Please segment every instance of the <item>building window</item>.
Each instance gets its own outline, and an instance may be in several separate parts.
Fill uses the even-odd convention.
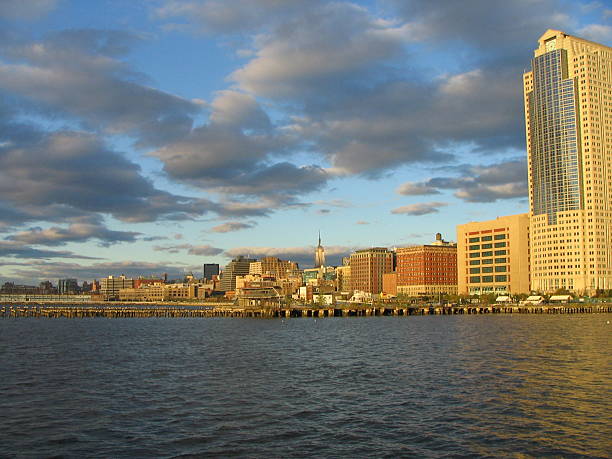
[[[482,270],[483,273],[492,273],[493,271],[493,267],[491,266],[489,267],[483,267]]]
[[[493,259],[483,259],[482,262],[482,264],[493,264]]]
[[[470,258],[475,258],[480,256],[480,253],[478,252],[471,252],[469,255]]]
[[[480,276],[473,276],[471,277],[470,278],[470,283],[480,283]]]
[[[480,245],[470,245],[469,248],[470,252],[472,250],[478,250],[480,249]]]
[[[491,251],[484,251],[486,252],[482,252],[482,257],[488,257],[493,256],[493,252]]]
[[[495,263],[506,263],[507,261],[507,259],[505,258],[496,258],[495,261]]]
[[[495,272],[505,272],[507,271],[507,267],[505,265],[503,266],[495,266]]]
[[[471,237],[473,238],[469,238],[469,243],[473,243],[481,241],[479,237]]]
[[[507,251],[505,250],[496,250],[495,253],[496,256],[501,255],[506,255],[507,253]]]
[[[506,247],[506,242],[496,242],[495,245],[496,248],[505,247]]]
[[[494,239],[497,240],[501,240],[506,239],[506,234],[496,234],[495,236],[494,234]]]
[[[488,244],[482,244],[482,249],[491,249],[493,247],[491,243],[486,243]]]
[[[482,276],[482,282],[484,283],[488,283],[493,282],[493,276]]]
[[[476,274],[480,273],[480,268],[470,268],[469,272],[471,273],[469,274]]]
[[[480,260],[470,260],[469,264],[472,265],[480,265]]]
[[[482,241],[492,241],[492,236],[483,236],[482,239]]]
[[[505,275],[496,275],[495,277],[495,281],[498,282],[507,282],[507,276]]]

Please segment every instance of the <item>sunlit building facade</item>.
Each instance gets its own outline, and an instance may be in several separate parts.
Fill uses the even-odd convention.
[[[529,71],[524,74],[524,97],[529,178],[531,266],[531,290],[550,293],[560,289],[588,293],[612,288],[612,48],[565,34],[560,31],[548,30],[541,38]]]

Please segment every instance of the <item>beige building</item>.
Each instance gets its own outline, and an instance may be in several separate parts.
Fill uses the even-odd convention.
[[[262,275],[270,274],[279,279],[284,279],[290,277],[299,270],[298,264],[291,261],[282,260],[276,257],[264,257],[259,261],[251,262],[249,266],[249,274],[256,275]]]
[[[101,279],[100,284],[100,292],[103,299],[108,300],[112,300],[119,299],[119,291],[122,289],[133,288],[134,282],[133,278],[127,278],[123,275],[118,277],[110,275],[110,276]]]
[[[336,273],[337,291],[343,292],[347,292],[347,293],[351,291],[351,267],[348,265],[344,265],[336,267]]]
[[[612,48],[572,36],[556,30],[548,30],[541,38],[529,71],[524,74],[524,95],[529,176],[531,260],[531,290],[551,293],[558,289],[566,289],[580,293],[592,294],[598,289],[612,289]]]
[[[457,226],[457,250],[458,294],[485,294],[490,293],[501,294],[506,293],[511,294],[530,293],[529,256],[529,214],[518,214],[481,222],[472,222]]]
[[[386,248],[377,247],[368,249],[359,250],[351,254],[350,258],[351,276],[351,291],[361,291],[373,294],[378,294],[382,292],[383,284],[383,274],[393,272],[393,253]]]

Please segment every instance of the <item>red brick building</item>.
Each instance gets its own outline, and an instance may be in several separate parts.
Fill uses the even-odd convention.
[[[383,287],[383,275],[393,271],[393,253],[386,248],[377,247],[369,249],[359,250],[351,254],[350,259],[351,275],[351,279],[350,283],[352,291],[361,291],[376,294],[382,293]]]
[[[450,294],[457,294],[457,244],[444,241],[439,232],[433,244],[400,248],[396,250],[397,264],[397,293],[411,296],[431,296],[443,293]]]

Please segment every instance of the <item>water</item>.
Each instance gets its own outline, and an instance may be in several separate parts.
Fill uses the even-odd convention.
[[[0,319],[0,457],[161,457],[192,456],[301,457],[542,457],[611,457],[611,403],[610,315],[532,316],[527,315],[345,318],[273,320],[225,319]]]

